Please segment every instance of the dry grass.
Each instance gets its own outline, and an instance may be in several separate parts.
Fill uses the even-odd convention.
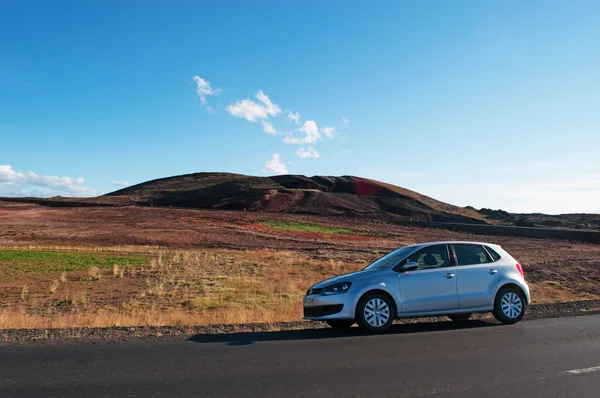
[[[101,268],[95,267],[97,266],[93,266],[89,268],[88,273],[90,279],[93,280],[100,280],[102,276],[100,269]]]
[[[1,284],[5,294],[0,295],[0,328],[80,327],[192,325],[231,323],[294,321],[302,318],[302,298],[307,288],[325,278],[363,268],[366,263],[379,255],[373,251],[364,254],[364,259],[352,260],[343,255],[326,258],[321,255],[290,251],[256,250],[161,250],[152,248],[147,252],[127,248],[127,253],[139,253],[148,257],[147,262],[136,266],[112,266],[112,277],[101,277],[110,274],[111,270],[103,271],[94,265],[86,270],[68,272],[44,270],[23,275],[17,274]],[[551,274],[537,274],[531,284],[534,302],[555,302],[579,300],[598,296],[578,291],[556,276],[551,281],[546,278]],[[44,246],[44,250],[71,251],[71,246],[52,247]],[[40,246],[22,247],[14,250],[40,250]],[[109,251],[118,253],[119,247],[111,247]]]
[[[46,251],[69,252],[103,253],[118,253],[122,254],[135,253],[153,254],[164,250],[165,249],[158,246],[132,245],[111,245],[107,246],[91,245],[65,245],[29,244],[12,244],[10,245],[0,245],[0,251]]]
[[[30,291],[28,286],[26,285],[24,285],[21,291],[21,298],[24,302],[25,301],[29,300],[30,295]]]
[[[121,268],[118,264],[113,264],[112,272],[114,277],[117,278],[121,278],[124,276],[125,272],[125,268]]]
[[[553,303],[557,303],[599,298],[598,296],[589,294],[590,293],[576,291],[573,289],[564,287],[552,281],[547,282],[533,283],[529,283],[531,294],[533,304]]]
[[[59,284],[60,284],[58,280],[54,280],[51,284],[49,288],[50,293],[54,293],[58,290]]]
[[[316,260],[294,252],[254,251],[154,251],[147,264],[140,267],[128,269],[115,265],[112,269],[113,278],[103,279],[100,267],[90,267],[84,277],[76,273],[42,276],[50,282],[50,289],[31,292],[30,287],[23,287],[20,305],[2,306],[4,299],[0,297],[0,328],[73,327],[127,325],[199,325],[203,324],[291,321],[302,318],[302,297],[309,286],[324,278],[365,267],[363,262],[348,263],[334,259]],[[121,289],[114,288],[118,282]]]
[[[134,326],[172,326],[218,324],[241,324],[257,322],[264,323],[272,322],[277,316],[277,312],[270,310],[262,310],[251,313],[234,314],[210,311],[191,312],[185,309],[175,308],[167,312],[159,312],[147,309],[134,311],[113,311],[103,310],[90,313],[83,311],[52,316],[48,316],[36,314],[31,314],[21,311],[0,311],[0,329],[21,328],[68,328],[91,327]],[[298,317],[285,320],[296,321]]]

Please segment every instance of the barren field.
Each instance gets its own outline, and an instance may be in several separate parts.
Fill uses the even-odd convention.
[[[302,317],[301,298],[308,287],[323,278],[359,269],[388,251],[403,245],[424,241],[447,240],[482,240],[500,244],[520,260],[532,286],[534,303],[549,303],[600,298],[600,246],[562,241],[474,235],[466,233],[392,225],[384,221],[353,218],[260,213],[139,207],[49,208],[31,204],[0,202],[0,328],[159,325],[196,325],[222,323],[293,321]]]

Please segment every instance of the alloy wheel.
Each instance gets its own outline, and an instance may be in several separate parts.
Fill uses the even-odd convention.
[[[364,309],[364,317],[368,324],[374,327],[380,327],[386,324],[390,317],[390,309],[387,303],[379,298],[373,298],[367,302]]]
[[[513,319],[518,317],[521,313],[523,308],[523,304],[521,299],[518,295],[513,292],[507,292],[502,298],[501,303],[501,307],[504,314],[508,317]]]

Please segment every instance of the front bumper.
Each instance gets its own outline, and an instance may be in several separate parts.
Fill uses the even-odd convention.
[[[304,314],[304,319],[315,320],[342,319],[355,319],[355,313],[354,295],[346,293],[328,296],[314,295],[305,296],[303,300]]]
[[[343,304],[336,304],[332,305],[328,305],[314,306],[304,307],[304,318],[313,318],[326,316],[333,315],[337,314],[343,310]]]

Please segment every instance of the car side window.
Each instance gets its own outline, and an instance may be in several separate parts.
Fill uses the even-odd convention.
[[[483,264],[488,263],[492,261],[485,249],[480,245],[460,244],[453,245],[457,258],[458,265],[470,265]]]
[[[416,262],[419,266],[418,270],[447,267],[451,265],[449,259],[447,245],[431,245],[433,246],[428,246],[412,254],[407,258],[406,262]]]

